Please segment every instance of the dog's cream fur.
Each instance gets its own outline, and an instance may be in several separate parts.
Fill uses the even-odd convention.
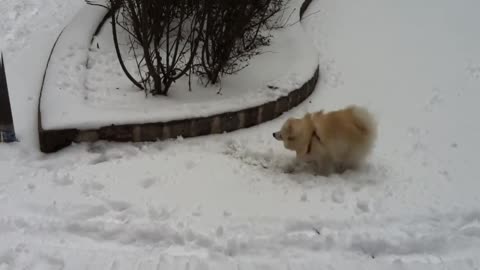
[[[285,148],[295,151],[298,159],[307,162],[313,162],[316,166],[317,172],[323,175],[328,175],[332,173],[340,173],[348,169],[355,169],[361,164],[370,153],[377,135],[377,129],[375,120],[368,110],[359,106],[352,105],[342,109],[326,113],[322,111],[311,113],[307,113],[302,119],[294,118],[290,118],[285,122],[280,131],[273,133],[273,136],[278,140],[283,141]]]

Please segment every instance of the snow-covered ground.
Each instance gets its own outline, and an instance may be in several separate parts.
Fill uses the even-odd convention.
[[[75,145],[55,154],[45,155],[38,152],[36,132],[36,105],[43,66],[57,33],[82,5],[81,0],[22,0],[0,3],[0,44],[6,52],[6,63],[15,121],[21,143],[0,146],[0,269],[381,269],[480,269],[480,173],[474,166],[479,146],[480,129],[475,118],[480,112],[476,103],[480,96],[480,37],[478,30],[480,1],[472,0],[383,1],[315,0],[307,13],[315,13],[303,22],[320,53],[322,77],[317,90],[308,102],[281,118],[261,126],[229,134],[166,142],[127,144],[105,143]],[[367,166],[359,171],[327,178],[315,177],[306,173],[287,174],[282,171],[292,155],[270,137],[287,116],[300,115],[309,110],[338,108],[351,103],[368,106],[378,116],[379,128],[378,143]]]

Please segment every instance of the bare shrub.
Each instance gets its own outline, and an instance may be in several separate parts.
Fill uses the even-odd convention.
[[[108,6],[112,14],[112,29],[115,47],[122,69],[130,80],[138,87],[154,95],[166,95],[174,82],[186,74],[191,75],[192,71],[206,79],[207,83],[216,84],[224,74],[234,74],[248,65],[248,60],[260,53],[260,48],[270,44],[271,37],[266,30],[272,27],[269,23],[271,18],[275,16],[281,10],[284,0],[108,0]],[[132,75],[127,68],[122,57],[117,34],[117,27],[121,28],[128,33],[128,40],[129,52],[135,58],[138,76]]]
[[[199,63],[196,67],[196,73],[208,79],[208,83],[216,84],[222,75],[234,74],[248,65],[248,61],[254,56],[260,53],[261,47],[269,45],[271,37],[266,31],[261,31],[273,27],[268,23],[275,15],[281,11],[283,4],[283,0],[210,0],[206,2],[207,16],[205,26],[201,36],[202,44],[199,55]]]

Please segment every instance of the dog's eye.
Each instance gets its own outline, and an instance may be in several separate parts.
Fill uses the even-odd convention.
[[[294,137],[287,137],[288,142],[289,141],[292,141],[296,138]]]

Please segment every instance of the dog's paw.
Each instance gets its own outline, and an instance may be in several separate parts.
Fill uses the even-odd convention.
[[[338,174],[342,174],[347,170],[347,166],[346,165],[342,163],[339,163],[335,165],[334,172]]]
[[[288,174],[293,174],[295,171],[295,167],[293,166],[288,166],[283,169],[283,173]]]
[[[294,159],[290,161],[287,164],[283,166],[283,172],[288,174],[292,174],[294,173],[303,171],[308,170],[309,167],[311,167],[311,164],[308,162],[303,161],[298,159]]]

